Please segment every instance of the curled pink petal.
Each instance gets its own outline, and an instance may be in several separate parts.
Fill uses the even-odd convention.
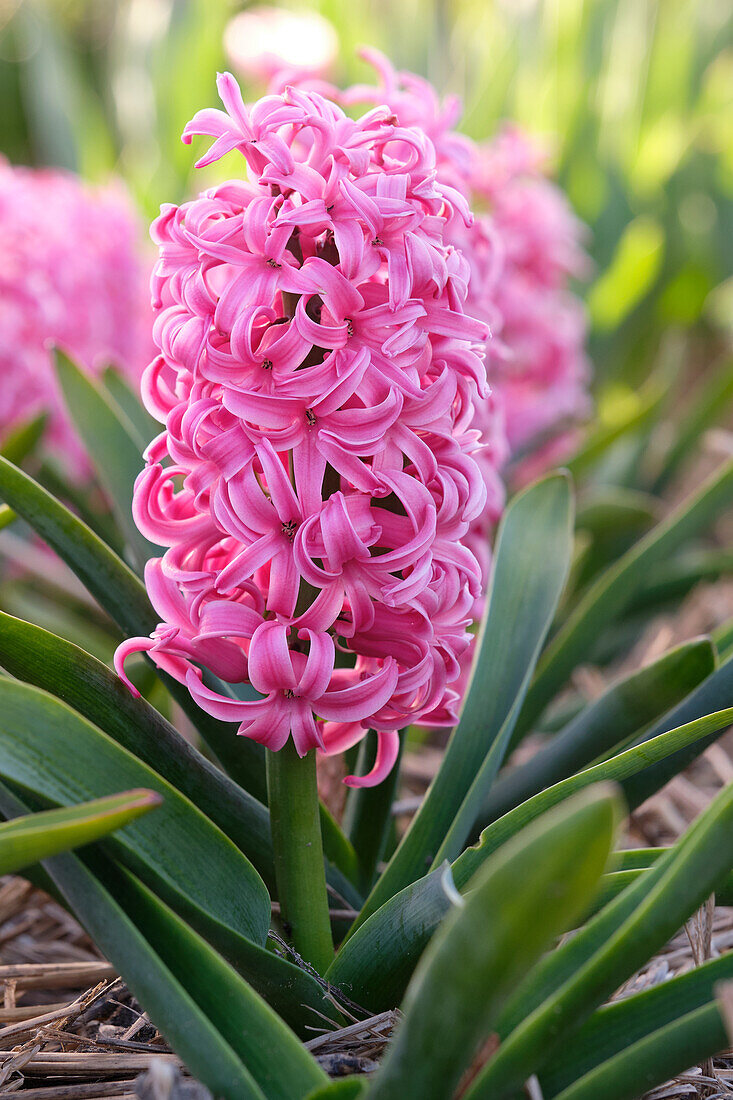
[[[398,757],[400,744],[399,733],[390,729],[389,731],[377,731],[378,744],[376,757],[374,765],[370,772],[363,776],[348,775],[344,780],[345,784],[353,788],[371,787],[379,784],[390,774]]]

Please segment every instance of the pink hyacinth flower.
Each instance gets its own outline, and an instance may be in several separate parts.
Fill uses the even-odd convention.
[[[467,541],[487,499],[478,433],[471,425],[475,404],[489,398],[483,361],[488,326],[465,311],[471,270],[452,240],[451,225],[472,220],[463,196],[436,176],[437,150],[427,135],[379,106],[355,121],[320,93],[290,88],[245,107],[235,81],[227,73],[218,80],[224,110],[203,109],[185,129],[185,142],[202,133],[214,139],[199,165],[238,149],[247,165],[248,180],[232,180],[179,207],[164,207],[152,230],[161,254],[152,279],[158,354],[142,379],[146,406],[165,428],[149,448],[135,491],[134,516],[142,532],[168,550],[145,571],[148,591],[162,622],[150,639],[130,639],[117,652],[118,672],[129,654],[139,649],[185,685],[202,708],[276,751],[292,736],[297,751],[340,752],[376,729],[379,748],[371,775],[347,779],[354,786],[381,781],[395,762],[399,729],[430,714],[455,719],[456,683],[470,642],[471,612],[482,591],[482,569]],[[226,695],[206,679],[203,670],[253,690],[246,699]]]

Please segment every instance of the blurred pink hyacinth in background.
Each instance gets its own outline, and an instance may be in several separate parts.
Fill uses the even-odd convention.
[[[140,649],[187,686],[201,707],[276,751],[292,736],[298,751],[342,752],[375,728],[380,746],[371,775],[347,779],[352,785],[376,783],[388,773],[397,755],[399,730],[414,721],[453,724],[460,695],[455,690],[482,586],[481,567],[464,540],[486,506],[473,409],[488,399],[483,356],[489,327],[468,310],[470,267],[453,242],[454,223],[473,223],[465,196],[436,173],[436,149],[425,131],[399,121],[389,107],[376,107],[355,121],[320,93],[293,88],[245,107],[234,78],[225,73],[218,86],[226,111],[203,109],[185,129],[184,140],[203,133],[215,139],[200,167],[237,148],[247,163],[249,179],[226,182],[179,206],[165,206],[152,231],[161,253],[153,278],[156,343],[161,352],[142,379],[145,404],[166,428],[147,450],[147,466],[136,482],[134,512],[140,531],[169,550],[146,566],[146,586],[162,622],[150,638],[131,639],[118,649],[116,665],[123,676],[126,656]],[[252,685],[260,698],[235,699],[204,684],[200,665],[229,683]]]
[[[324,75],[337,58],[338,40],[334,27],[326,18],[313,11],[297,11],[268,6],[253,6],[239,13],[228,23],[224,40],[225,51],[233,67],[239,75],[250,81],[267,82],[277,73],[288,72],[294,79],[299,74]]]
[[[135,387],[152,352],[151,334],[152,315],[148,285],[150,267],[139,224],[122,184],[98,188],[86,185],[68,171],[15,167],[0,158],[0,236],[3,242],[0,269],[0,442],[9,432],[43,412],[49,416],[45,440],[57,460],[70,472],[80,476],[88,471],[88,460],[65,411],[55,380],[49,347],[58,344],[90,372],[96,373],[110,365],[118,367]]]

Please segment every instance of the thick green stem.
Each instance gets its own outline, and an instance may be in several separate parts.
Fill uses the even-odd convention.
[[[291,739],[279,752],[267,752],[267,779],[276,880],[283,924],[297,952],[322,975],[333,960],[333,944],[330,926],[317,792],[315,751],[300,759]]]

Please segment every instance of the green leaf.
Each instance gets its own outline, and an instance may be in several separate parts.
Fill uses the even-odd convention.
[[[317,1089],[307,1095],[306,1100],[356,1100],[369,1092],[369,1086],[367,1080],[363,1077],[352,1076],[338,1080],[333,1080],[327,1085]]]
[[[210,820],[164,779],[59,700],[33,687],[3,678],[0,682],[0,775],[54,803],[67,804],[116,792],[122,787],[147,787],[163,795],[164,803],[152,820],[141,819],[128,826],[108,842],[125,862],[165,898],[215,940],[226,943],[234,934],[263,945],[269,925],[270,901],[265,885],[248,860]]]
[[[17,518],[15,513],[9,506],[2,504],[4,505],[0,505],[0,531],[11,525]]]
[[[28,455],[33,453],[43,436],[47,421],[47,414],[42,414],[37,417],[20,425],[5,436],[0,452],[1,456],[18,466]]]
[[[709,639],[696,639],[673,649],[648,666],[612,684],[603,695],[587,707],[524,764],[499,777],[482,807],[481,822],[483,827],[545,788],[569,776],[620,746],[636,733],[683,699],[715,669],[715,651]]]
[[[637,1100],[639,1095],[683,1072],[691,1066],[730,1047],[729,1040],[717,1005],[713,1003],[679,1017],[658,1031],[650,1034],[592,1070],[558,1095],[557,1100]]]
[[[441,767],[409,829],[368,898],[352,931],[396,892],[420,876],[429,866],[458,854],[502,759],[543,641],[553,617],[569,565],[572,534],[572,495],[567,477],[555,474],[533,485],[513,499],[499,527],[487,612],[479,636],[472,675],[458,725],[451,737]]]
[[[157,624],[157,618],[150,604],[143,584],[127,565],[81,520],[25,473],[0,456],[0,497],[48,543],[80,579],[90,593],[128,635],[149,634]]]
[[[0,701],[9,687],[28,692],[33,706],[24,706],[19,695],[14,738],[5,721],[0,719],[0,773],[47,801],[68,802],[119,787],[120,781],[141,784],[162,793],[166,801],[146,835],[122,833],[112,842],[121,859],[157,890],[231,960],[279,1014],[293,1026],[302,1029],[305,1009],[329,1016],[339,1015],[312,976],[258,944],[263,943],[270,916],[270,900],[253,868],[219,829],[164,779],[64,705],[38,691],[0,680]],[[228,796],[236,814],[236,805],[223,777],[221,812],[225,811]],[[247,822],[235,817],[228,831],[244,832]],[[130,724],[139,719],[139,708],[132,706]],[[78,755],[90,763],[80,770],[75,764]],[[166,727],[158,725],[148,731],[162,733]],[[188,781],[194,786],[197,777],[193,774]],[[186,757],[182,757],[179,767],[186,767]]]
[[[723,419],[733,397],[733,361],[715,364],[711,369],[708,376],[694,393],[682,419],[675,423],[670,445],[664,457],[664,461],[653,485],[653,493],[661,495],[681,466],[698,444],[701,437],[706,430]]]
[[[331,985],[345,992],[348,997],[374,1013],[390,1010],[400,1004],[416,966],[429,941],[451,908],[451,899],[444,887],[446,865],[433,871],[400,891],[386,902],[360,926],[355,934],[344,942],[325,976]]]
[[[102,373],[102,381],[109,396],[116,406],[125,416],[134,429],[136,436],[142,443],[143,447],[147,446],[149,442],[163,430],[163,425],[154,419],[146,410],[143,405],[140,397],[129,385],[126,378],[114,367],[109,367]]]
[[[375,1100],[445,1100],[454,1090],[482,1040],[487,1039],[500,1009],[518,981],[559,933],[567,929],[589,903],[609,854],[620,807],[612,788],[602,787],[567,803],[525,832],[484,867],[460,906],[448,917],[419,964],[403,1005],[404,1013],[380,1070],[376,1073],[369,1094]]]
[[[0,825],[0,874],[4,875],[14,873],[27,866],[66,850],[88,844],[127,824],[160,804],[161,796],[150,790],[131,790],[122,793],[60,810],[52,810],[26,816]]]
[[[121,870],[115,873],[121,884],[112,894],[125,900],[125,911],[174,975],[184,986],[250,1072],[266,1096],[283,1100],[298,1100],[313,1088],[328,1082],[326,1075],[292,1032],[272,1010],[222,958],[134,876]]]
[[[633,395],[633,399],[624,401],[619,415],[615,415],[610,423],[600,422],[588,436],[576,453],[566,464],[572,475],[577,476],[584,473],[606,455],[610,449],[618,440],[637,432],[653,422],[667,393],[666,379],[651,378],[646,384],[643,391]]]
[[[209,762],[142,698],[134,698],[117,676],[98,660],[71,643],[38,627],[0,612],[0,665],[17,678],[42,689],[61,699],[159,774],[189,799],[228,835],[253,864],[268,885],[274,884],[269,816],[266,808]]]
[[[496,1026],[503,1040],[496,1054],[465,1093],[465,1100],[499,1100],[513,1096],[528,1076],[541,1070],[565,1039],[570,1029],[581,1025],[588,1015],[668,941],[683,923],[715,889],[717,883],[733,866],[733,786],[723,790],[700,816],[673,850],[565,943],[545,958],[515,994]]]
[[[114,899],[82,862],[76,856],[64,855],[47,861],[45,867],[55,887],[109,961],[120,971],[133,994],[144,1007],[154,1025],[161,1031],[192,1073],[224,1100],[267,1100],[247,1069],[185,988],[165,965],[126,913],[124,904]],[[27,807],[0,784],[0,807],[5,816],[26,812]]]
[[[467,880],[485,858],[551,806],[556,805],[571,794],[594,783],[605,781],[618,782],[624,790],[624,781],[656,763],[672,756],[687,746],[708,738],[713,731],[721,731],[733,722],[733,707],[703,717],[659,735],[563,780],[540,792],[503,815],[484,829],[476,845],[466,850],[454,864],[453,871],[459,885]]]
[[[84,444],[101,483],[108,495],[113,511],[140,568],[151,557],[159,557],[163,549],[151,543],[139,532],[132,515],[133,485],[143,466],[142,454],[146,441],[138,436],[136,430],[123,412],[112,404],[100,386],[78,367],[63,351],[56,349],[55,354],[56,373],[68,412]]]
[[[676,607],[695,586],[702,582],[716,580],[733,572],[733,552],[725,549],[703,549],[697,548],[688,550],[660,565],[643,589],[638,593],[633,605],[633,616],[640,617],[640,612],[648,616],[650,612],[669,606]]]
[[[517,723],[517,735],[525,733],[531,728],[579,662],[583,660],[598,635],[625,612],[638,592],[646,585],[651,571],[682,544],[708,527],[733,499],[733,460],[729,460],[706,482],[691,500],[687,500],[632,548],[591,586],[546,649],[539,663],[534,681],[530,688]]]
[[[639,744],[650,740],[671,729],[688,723],[701,716],[733,705],[733,662],[724,662],[681,703],[652,726],[639,740]],[[634,809],[685,768],[719,736],[717,730],[704,739],[691,742],[671,756],[655,763],[627,778],[623,783],[624,795],[630,808]]]
[[[733,978],[733,953],[728,953],[634,995],[628,996],[600,1008],[578,1029],[564,1040],[561,1053],[541,1072],[542,1095],[549,1099],[583,1078],[594,1069],[649,1036],[688,1014],[713,1002],[717,983]],[[692,1058],[685,1065],[694,1064],[703,1054]]]
[[[433,872],[396,894],[369,918],[341,948],[335,961],[327,973],[328,980],[374,1012],[393,1007],[398,1002],[416,962],[447,911],[447,901],[438,878]],[[632,749],[541,792],[494,822],[484,830],[476,846],[466,850],[452,865],[452,875],[458,889],[462,890],[484,862],[505,843],[518,835],[538,817],[576,792],[599,782],[617,781],[627,774],[648,765],[650,751],[655,759],[677,752],[680,746],[695,738],[705,738],[711,728],[724,728],[733,716],[733,710],[703,718],[664,735],[644,747],[642,752]],[[603,887],[609,890],[611,885],[613,874],[604,876]]]

